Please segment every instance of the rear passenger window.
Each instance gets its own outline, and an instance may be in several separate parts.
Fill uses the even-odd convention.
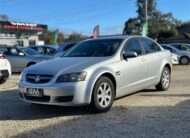
[[[150,40],[145,38],[142,38],[141,41],[141,43],[144,49],[146,54],[153,53],[161,51],[160,47],[153,41]]]
[[[135,52],[139,55],[137,56],[142,55],[142,49],[138,39],[136,38],[132,38],[128,40],[124,48],[125,51],[128,52]]]

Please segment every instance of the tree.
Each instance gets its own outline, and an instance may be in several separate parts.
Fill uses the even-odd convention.
[[[148,23],[149,21],[148,27],[149,29],[148,36],[153,38],[156,39],[160,39],[176,36],[178,32],[176,28],[180,25],[180,21],[179,21],[173,17],[174,16],[170,13],[166,13],[164,14],[157,10],[156,7],[156,1],[154,0],[147,0],[148,2]],[[129,35],[137,34],[141,34],[142,30],[142,25],[145,21],[145,0],[137,0],[137,12],[138,16],[134,18],[131,18],[126,21],[123,33]]]
[[[48,32],[43,32],[39,37],[39,39],[45,42],[45,44],[51,44],[51,35],[52,37],[51,33],[53,32],[50,31],[46,31]]]
[[[64,33],[60,32],[58,33],[57,42],[58,44],[62,44],[64,41]]]
[[[135,35],[139,35],[140,33],[139,29],[140,31],[140,20],[137,18],[130,18],[129,20],[125,22],[125,27],[123,31],[123,34],[128,35],[133,35],[131,34]]]
[[[160,39],[172,37],[177,35],[178,33],[177,29],[176,28],[177,25],[176,20],[171,13],[162,14],[162,13],[158,11],[156,12],[155,12],[151,19],[149,21],[149,35],[147,36],[151,36],[149,37]]]
[[[84,36],[83,35],[79,33],[73,32],[73,33],[69,35],[69,37],[65,40],[68,41],[79,41],[84,39],[86,37]]]
[[[123,34],[128,34],[126,35],[135,34],[141,34],[142,30],[142,26],[145,22],[145,0],[137,0],[137,11],[136,11],[138,15],[137,17],[133,18],[131,18],[125,22],[125,26],[123,32]],[[148,15],[149,19],[153,16],[156,11],[156,1],[154,0],[148,0]]]
[[[141,23],[145,22],[145,15],[146,17],[145,12],[145,0],[137,0],[137,9],[138,19],[140,19]],[[147,4],[148,2],[147,7],[148,5],[147,10],[148,12],[147,13],[148,17],[152,17],[156,11],[156,1],[154,0],[147,0]]]

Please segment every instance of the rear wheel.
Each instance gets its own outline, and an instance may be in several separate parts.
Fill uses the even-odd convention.
[[[180,62],[180,64],[184,65],[188,65],[190,63],[190,59],[188,57],[184,56],[185,57],[181,57]]]
[[[157,90],[162,91],[167,91],[169,89],[171,80],[171,72],[169,68],[170,67],[164,67],[164,69],[163,69],[160,81],[158,85],[156,85]]]
[[[94,87],[93,93],[92,97],[91,106],[93,110],[93,111],[98,112],[105,112],[109,110],[112,106],[114,100],[115,90],[113,82],[107,77],[101,77],[96,83]]]

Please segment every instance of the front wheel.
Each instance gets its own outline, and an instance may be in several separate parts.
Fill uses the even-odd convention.
[[[171,72],[169,68],[168,67],[164,67],[164,69],[163,69],[160,81],[158,85],[156,85],[157,90],[162,91],[167,91],[169,89],[171,80]]]
[[[0,78],[0,84],[4,84],[7,80],[7,78]]]
[[[98,112],[105,112],[109,110],[112,106],[114,100],[115,90],[113,83],[108,77],[101,77],[96,83],[94,87],[93,92],[91,103],[91,108],[92,106],[93,111]]]

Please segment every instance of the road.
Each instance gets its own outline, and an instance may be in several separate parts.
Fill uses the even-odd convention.
[[[131,95],[115,101],[112,110],[107,113],[97,114],[90,114],[85,107],[76,108],[72,107],[39,106],[31,105],[23,102],[18,98],[16,83],[19,77],[18,75],[14,75],[6,84],[0,86],[0,138],[64,138],[68,137],[77,138],[81,137],[85,138],[102,137],[108,138],[113,137],[136,138],[140,137],[153,138],[159,137],[186,138],[190,137],[190,76],[189,78],[190,70],[190,66],[175,66],[173,71],[171,89],[167,92],[158,92],[151,88]]]

